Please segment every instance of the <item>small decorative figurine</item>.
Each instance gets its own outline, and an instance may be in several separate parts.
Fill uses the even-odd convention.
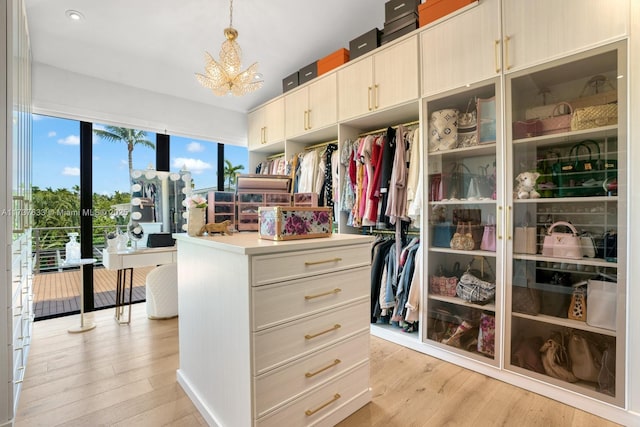
[[[207,223],[201,228],[197,234],[198,236],[202,236],[205,232],[209,235],[212,235],[214,233],[219,233],[223,235],[229,235],[233,233],[229,229],[230,224],[231,226],[231,221],[227,220],[219,223]]]
[[[532,199],[541,197],[539,193],[535,190],[536,182],[540,175],[538,172],[524,172],[519,174],[516,178],[516,191],[518,199]]]

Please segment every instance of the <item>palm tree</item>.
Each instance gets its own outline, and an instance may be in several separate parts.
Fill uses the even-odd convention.
[[[242,165],[233,166],[231,162],[227,159],[225,159],[224,176],[226,182],[228,178],[228,183],[227,190],[231,190],[232,186],[236,184],[236,176],[239,171],[244,170],[244,166]]]
[[[136,145],[140,145],[154,149],[156,144],[146,139],[146,132],[140,130],[111,126],[105,126],[105,130],[94,129],[94,134],[106,140],[113,142],[124,142],[127,144],[128,154],[128,160],[129,174],[133,170],[132,153]]]

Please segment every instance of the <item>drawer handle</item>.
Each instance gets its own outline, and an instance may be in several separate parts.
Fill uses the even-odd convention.
[[[342,261],[342,258],[337,257],[335,258],[325,260],[317,261],[305,261],[305,266],[309,266],[322,264],[327,263],[338,262]]]
[[[336,393],[331,400],[312,410],[306,410],[305,413],[308,417],[316,413],[332,403],[338,400],[341,396],[340,394]]]
[[[310,378],[331,368],[341,363],[341,359],[335,359],[333,362],[325,367],[318,370],[314,372],[309,372],[305,373],[305,378]]]
[[[339,288],[338,288],[333,289],[333,290],[318,294],[314,295],[305,295],[305,300],[308,300],[325,296],[340,293],[342,290]]]
[[[322,335],[336,330],[342,327],[341,326],[340,324],[335,324],[334,326],[324,331],[314,334],[309,334],[305,335],[305,339],[309,340]]]

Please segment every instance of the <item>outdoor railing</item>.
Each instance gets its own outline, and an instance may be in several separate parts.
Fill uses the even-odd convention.
[[[74,232],[80,233],[80,226],[73,227],[54,227],[32,228],[32,241],[33,267],[35,273],[40,273],[59,270],[61,267],[61,263],[65,258],[66,243],[69,242],[69,238],[68,233]],[[110,225],[108,226],[94,226],[92,236],[93,257],[97,259],[96,265],[102,265],[102,250],[105,246],[106,237],[104,233],[119,229],[121,232],[126,233],[126,225],[120,225],[116,226]]]

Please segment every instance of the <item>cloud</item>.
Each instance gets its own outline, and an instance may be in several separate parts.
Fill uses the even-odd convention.
[[[190,152],[201,152],[205,151],[205,147],[201,144],[197,142],[194,141],[187,144],[187,151]]]
[[[173,162],[173,167],[180,169],[185,168],[193,174],[200,174],[209,169],[213,168],[211,164],[205,162],[199,159],[187,158],[175,158]]]
[[[79,136],[75,135],[70,135],[62,139],[58,139],[57,143],[64,145],[79,145],[80,141],[80,140]]]
[[[62,175],[69,176],[79,176],[80,174],[80,168],[76,167],[67,167],[69,166],[63,168]]]
[[[58,134],[54,131],[49,131],[51,132],[48,132],[47,136],[50,137],[54,137]]]

